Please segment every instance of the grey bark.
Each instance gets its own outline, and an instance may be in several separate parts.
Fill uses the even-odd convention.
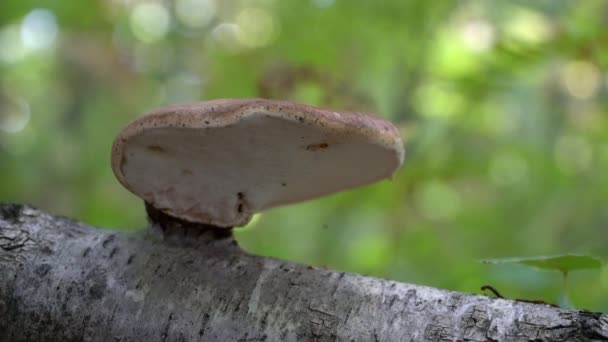
[[[459,293],[310,267],[244,253],[230,237],[217,237],[207,233],[197,236],[189,231],[167,235],[157,229],[128,233],[97,229],[66,218],[55,217],[27,206],[0,204],[0,341],[601,341],[608,340],[608,316],[601,314]]]

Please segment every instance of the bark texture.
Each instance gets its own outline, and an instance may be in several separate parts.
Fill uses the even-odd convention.
[[[55,217],[27,206],[0,203],[0,341],[422,341],[608,341],[608,316],[598,313],[560,309],[545,305],[532,304],[453,292],[310,267],[244,253],[229,236],[220,237],[205,233],[198,235],[186,230],[183,234],[163,235],[160,230],[150,229],[146,232],[126,233],[98,229],[65,218]]]

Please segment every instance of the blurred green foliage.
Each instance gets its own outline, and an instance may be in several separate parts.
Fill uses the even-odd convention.
[[[406,165],[392,180],[311,202],[270,210],[236,233],[242,245],[253,253],[409,282],[480,294],[479,287],[489,283],[518,298],[553,299],[561,289],[560,275],[515,265],[486,266],[477,259],[571,253],[605,255],[607,246],[608,152],[607,84],[608,32],[605,28],[608,2],[601,0],[492,1],[358,0],[117,0],[71,1],[2,0],[0,4],[0,201],[22,202],[101,226],[129,229],[145,226],[143,204],[115,181],[109,165],[110,146],[116,133],[129,121],[145,111],[167,103],[231,97],[262,97],[286,99],[328,107],[378,112],[400,126],[407,147]],[[574,272],[570,278],[570,297],[577,307],[608,312],[608,270]]]
[[[513,258],[491,259],[482,260],[483,263],[488,264],[520,264],[541,269],[559,271],[566,276],[569,272],[586,269],[598,269],[603,266],[603,262],[598,258],[584,255],[564,254],[565,255],[541,256],[522,258]]]

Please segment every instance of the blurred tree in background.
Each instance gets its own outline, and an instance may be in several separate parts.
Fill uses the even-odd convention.
[[[560,275],[516,266],[487,266],[477,259],[575,252],[600,256],[607,254],[608,196],[608,94],[606,66],[608,62],[608,1],[495,1],[353,0],[117,0],[72,1],[1,0],[0,9],[0,201],[22,202],[101,226],[131,229],[145,226],[143,203],[117,184],[109,166],[110,147],[116,133],[129,121],[149,109],[168,103],[232,97],[281,98],[320,106],[376,112],[399,125],[406,144],[406,165],[392,180],[308,203],[270,210],[236,233],[242,245],[253,253],[419,284],[477,293],[481,285],[491,283],[509,297],[556,300],[561,286]],[[608,311],[608,270],[572,273],[569,293],[576,307]]]

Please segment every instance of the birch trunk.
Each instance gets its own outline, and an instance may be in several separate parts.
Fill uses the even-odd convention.
[[[322,269],[247,254],[240,249],[230,235],[219,236],[206,231],[200,235],[190,230],[165,234],[156,227],[143,232],[127,233],[98,229],[66,218],[55,217],[27,206],[0,203],[0,341],[363,341],[608,341],[608,316],[598,313],[560,309],[546,305],[525,303],[454,292]]]

